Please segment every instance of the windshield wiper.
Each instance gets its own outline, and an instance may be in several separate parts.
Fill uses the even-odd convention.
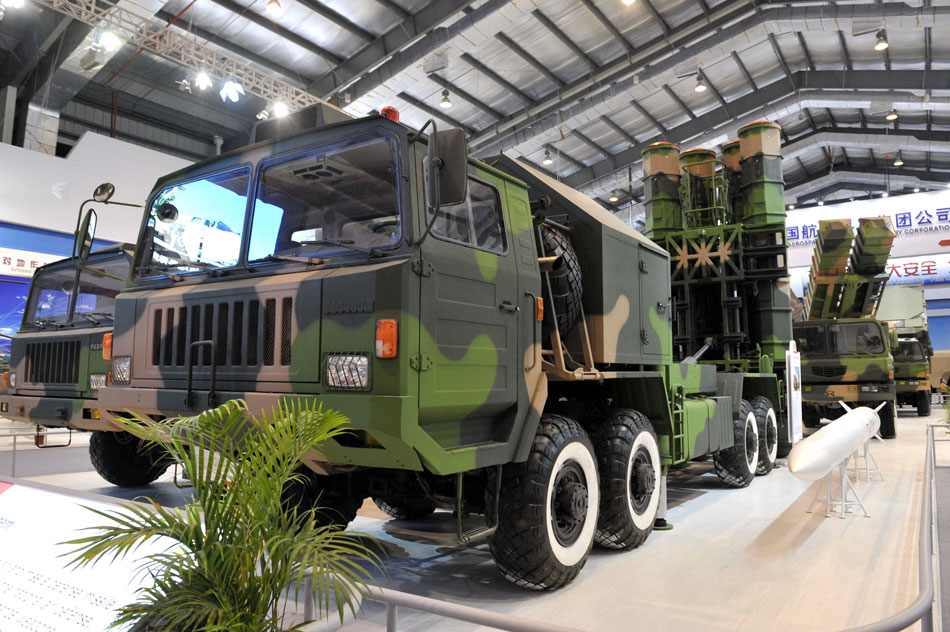
[[[104,321],[96,318],[96,316],[103,317],[110,320],[114,321],[115,320],[113,315],[105,312],[82,312],[76,311],[75,314],[81,316],[85,318],[89,321],[97,325]]]
[[[314,265],[322,263],[324,258],[322,257],[311,257],[283,254],[272,254],[256,259],[251,263],[266,262],[276,262],[283,261],[299,263],[304,263]]]
[[[384,256],[384,252],[375,248],[357,245],[351,240],[319,239],[321,240],[312,240],[297,242],[306,246],[313,245],[321,245],[336,246],[351,250],[368,254],[374,257]]]
[[[41,328],[45,329],[47,325],[56,325],[55,321],[48,319],[40,318],[30,322],[30,324],[39,326]]]

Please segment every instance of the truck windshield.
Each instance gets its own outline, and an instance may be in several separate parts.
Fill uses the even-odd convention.
[[[129,271],[130,262],[128,256],[100,262],[88,262],[87,267],[93,270],[98,270],[119,278],[110,278],[85,269],[80,272],[79,283],[79,293],[76,300],[74,321],[84,318],[92,317],[94,321],[111,320],[114,314],[116,296],[124,288]]]
[[[883,337],[879,326],[871,321],[866,323],[848,323],[830,326],[830,346],[833,354],[882,354],[885,350]]]
[[[927,360],[920,342],[915,340],[900,341],[897,347],[894,351],[894,362],[923,362]]]
[[[137,267],[136,278],[162,274],[177,274],[235,266],[239,258],[251,170],[249,166],[166,187],[155,196],[151,204]]]
[[[365,252],[368,247],[379,251],[394,247],[402,238],[402,228],[398,199],[398,165],[396,143],[390,138],[377,135],[365,135],[328,148],[321,148],[267,165],[261,170],[252,224],[248,260],[257,261],[277,256],[307,256],[337,252]]]
[[[77,269],[71,265],[53,269],[38,271],[32,279],[28,302],[24,315],[23,323],[25,328],[40,328],[51,325],[66,323],[69,317],[70,301],[76,285]]]
[[[825,353],[825,328],[816,326],[803,326],[801,327],[795,326],[795,335],[797,350],[803,354],[812,355],[820,355]]]

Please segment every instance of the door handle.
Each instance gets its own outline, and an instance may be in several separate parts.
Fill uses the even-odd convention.
[[[514,313],[520,311],[520,307],[511,303],[510,301],[504,301],[498,306],[501,310]]]

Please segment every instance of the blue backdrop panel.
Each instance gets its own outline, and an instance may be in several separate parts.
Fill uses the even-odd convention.
[[[928,319],[929,332],[934,350],[950,350],[950,315],[946,316],[930,316]]]

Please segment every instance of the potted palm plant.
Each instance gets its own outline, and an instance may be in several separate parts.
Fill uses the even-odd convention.
[[[303,453],[344,432],[345,417],[309,402],[285,404],[258,419],[251,416],[244,401],[234,400],[195,416],[157,422],[137,416],[122,421],[127,431],[168,451],[179,463],[194,487],[194,500],[180,508],[165,508],[150,500],[144,504],[125,503],[116,511],[90,509],[108,521],[107,525],[90,528],[94,533],[65,543],[75,546],[70,564],[80,566],[108,558],[127,555],[147,539],[164,538],[171,545],[161,553],[145,556],[141,569],[152,577],[152,585],[142,589],[138,600],[121,608],[113,626],[134,624],[135,629],[187,631],[270,632],[301,629],[301,624],[286,626],[283,598],[291,584],[299,596],[305,575],[312,576],[312,597],[322,613],[337,610],[342,621],[345,609],[353,610],[367,591],[372,569],[379,569],[379,556],[368,546],[366,537],[315,518],[316,508],[291,507],[280,499],[286,486],[303,483],[299,469]]]

